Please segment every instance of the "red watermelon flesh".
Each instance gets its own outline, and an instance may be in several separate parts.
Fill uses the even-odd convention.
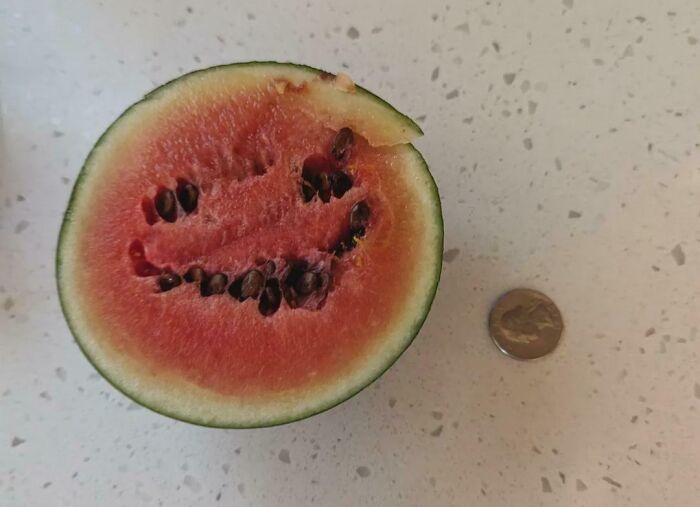
[[[69,322],[84,350],[109,380],[150,407],[186,420],[221,426],[262,425],[299,418],[337,403],[346,391],[356,391],[379,373],[366,366],[374,362],[398,327],[407,327],[407,307],[417,307],[410,324],[424,319],[437,281],[435,253],[441,246],[441,223],[430,180],[412,167],[422,161],[406,143],[379,147],[372,134],[372,123],[363,124],[362,108],[348,112],[346,107],[316,107],[316,87],[338,94],[333,103],[358,92],[343,90],[325,74],[274,67],[246,69],[252,76],[205,74],[193,82],[177,82],[116,122],[89,158],[68,211],[59,253],[59,286]],[[252,270],[259,270],[271,284],[280,284],[279,307],[266,314],[260,296],[242,301],[228,293],[207,295],[205,289],[214,274],[225,275],[227,288]],[[352,186],[340,195],[303,197],[304,174],[321,175],[346,175]],[[304,298],[288,282],[291,273],[311,273],[315,288]],[[202,268],[206,281],[170,285],[194,267]],[[360,232],[351,228],[351,215],[358,205],[370,211]],[[338,160],[337,145],[340,130],[353,132],[353,141]],[[194,207],[182,193],[186,188],[197,198]],[[163,195],[170,199],[163,214]]]

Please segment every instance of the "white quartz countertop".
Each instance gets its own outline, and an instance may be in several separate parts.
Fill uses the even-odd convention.
[[[693,0],[352,1],[77,1],[4,0],[0,8],[0,506],[361,506],[698,506],[700,502],[700,88],[700,2]],[[291,60],[347,74],[416,119],[427,134],[417,142],[439,184],[445,215],[445,265],[435,305],[419,337],[393,368],[367,390],[333,410],[301,422],[264,430],[215,430],[170,420],[132,403],[99,377],[74,343],[59,308],[54,279],[54,256],[59,226],[71,187],[92,144],[117,115],[155,86],[195,68],[243,60]],[[541,290],[557,301],[567,328],[557,351],[542,360],[522,363],[502,355],[489,340],[485,321],[491,304],[503,291],[520,285]]]

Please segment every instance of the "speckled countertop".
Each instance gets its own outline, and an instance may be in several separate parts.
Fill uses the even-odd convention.
[[[293,2],[65,1],[7,0],[0,4],[0,100],[2,104],[0,151],[0,506],[247,505],[520,506],[697,506],[700,498],[700,217],[700,3],[696,0],[413,1]],[[61,215],[82,161],[103,129],[127,106],[153,87],[187,70],[232,61],[259,59],[293,60],[347,73],[419,120],[427,135],[418,142],[441,188],[446,224],[444,275],[433,311],[417,341],[393,368],[371,388],[333,410],[300,423],[266,430],[221,431],[175,422],[138,407],[101,380],[76,347],[61,316],[54,283],[53,257]],[[560,306],[568,329],[557,351],[543,360],[527,364],[504,357],[490,342],[485,325],[488,308],[501,291],[526,285],[547,292]]]

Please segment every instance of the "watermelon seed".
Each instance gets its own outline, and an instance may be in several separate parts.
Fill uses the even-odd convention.
[[[242,284],[242,278],[239,277],[232,282],[228,289],[230,296],[237,300],[241,300]]]
[[[332,187],[328,173],[323,172],[319,174],[319,197],[324,203],[328,203],[330,200]]]
[[[197,266],[192,266],[194,267],[190,267],[184,275],[184,279],[186,283],[201,282],[205,277],[205,273],[202,268]]]
[[[174,273],[165,273],[158,278],[158,285],[161,292],[165,292],[170,290],[178,286],[182,283],[180,276]]]
[[[352,188],[352,181],[348,175],[342,171],[331,174],[331,183],[334,197],[338,198],[342,197],[346,192]]]
[[[306,162],[302,171],[302,177],[312,188],[317,189],[320,184],[318,176],[311,168]]]
[[[283,295],[289,306],[289,307],[293,309],[298,307],[297,294],[294,288],[285,284],[283,287]]]
[[[331,148],[331,155],[337,160],[342,160],[354,142],[354,135],[351,129],[346,127],[340,129],[336,135]]]
[[[262,273],[266,277],[271,277],[274,273],[276,269],[276,266],[274,262],[270,260],[267,260],[260,268],[260,269]]]
[[[303,295],[307,295],[311,293],[316,289],[318,285],[317,274],[312,272],[304,272],[296,281],[294,287],[299,294]]]
[[[191,213],[196,209],[199,195],[199,191],[195,185],[185,180],[178,180],[177,190],[176,191],[178,200],[182,208],[187,214]]]
[[[200,294],[205,297],[224,293],[228,282],[228,278],[226,274],[222,273],[217,273],[206,279],[201,282],[200,289]]]
[[[336,257],[340,257],[346,250],[346,247],[345,242],[341,241],[333,247],[332,252]]]
[[[350,217],[350,226],[353,231],[357,231],[364,228],[367,224],[369,220],[370,215],[370,211],[369,207],[365,201],[361,201],[356,203],[351,210]]]
[[[155,198],[155,205],[158,215],[167,222],[175,222],[177,213],[175,197],[173,192],[167,188],[163,188],[158,191]]]
[[[366,231],[365,227],[361,227],[356,229],[351,230],[351,233],[353,237],[353,241],[357,238],[361,238],[365,236]]]
[[[278,280],[276,279],[271,279],[267,281],[267,283],[261,295],[258,307],[261,314],[267,316],[274,314],[279,308],[281,301],[281,293]]]
[[[306,181],[302,181],[301,192],[305,203],[311,201],[316,193],[316,191],[313,186]]]
[[[242,301],[249,298],[257,298],[262,290],[265,282],[265,278],[261,272],[257,270],[251,270],[242,279],[240,299]]]
[[[287,286],[294,286],[299,278],[307,271],[308,265],[305,261],[293,261],[289,263],[289,269],[285,277],[284,276],[284,281]]]

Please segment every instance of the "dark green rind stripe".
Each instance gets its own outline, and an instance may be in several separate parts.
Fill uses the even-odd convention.
[[[435,246],[436,261],[434,267],[433,284],[426,299],[424,310],[407,334],[403,348],[394,356],[390,358],[376,376],[371,378],[364,384],[354,388],[323,405],[290,417],[271,418],[248,424],[234,423],[219,423],[189,414],[178,413],[159,406],[149,405],[141,400],[138,393],[127,390],[111,379],[89,354],[82,344],[70,311],[70,305],[63,292],[61,275],[62,263],[62,252],[69,227],[72,222],[73,212],[72,208],[83,184],[92,156],[118,122],[142,102],[155,98],[158,93],[177,81],[191,75],[213,69],[241,65],[285,65],[304,68],[317,73],[324,72],[310,66],[264,61],[266,62],[249,62],[223,65],[195,71],[170,81],[150,92],[140,101],[131,105],[105,130],[88,154],[74,185],[62,223],[59,234],[56,259],[56,279],[60,305],[70,330],[83,354],[98,372],[118,391],[139,404],[159,414],[188,423],[211,428],[240,429],[270,427],[295,422],[326,411],[355,396],[383,375],[399,358],[414,340],[427,317],[437,291],[442,269],[442,254],[444,246],[444,226],[440,198],[438,188],[425,160],[422,155],[412,144],[407,144],[419,159],[430,182],[430,191],[433,203],[433,218],[440,237]],[[385,105],[418,132],[422,134],[420,127],[385,101],[358,85],[359,90]]]

